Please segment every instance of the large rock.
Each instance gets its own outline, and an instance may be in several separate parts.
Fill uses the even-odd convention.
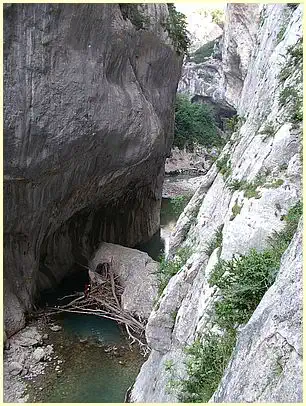
[[[22,330],[19,335],[15,337],[15,342],[19,345],[23,347],[29,347],[36,346],[40,344],[42,344],[42,335],[38,332],[36,328],[32,326],[29,326]]]
[[[56,285],[77,262],[85,263],[101,240],[132,246],[151,237],[159,228],[159,212],[165,159],[170,147],[173,129],[173,105],[183,57],[178,55],[165,28],[168,11],[167,5],[71,4],[7,4],[4,13],[4,82],[5,128],[4,151],[5,159],[4,180],[5,212],[5,327],[9,336],[24,325],[23,312],[30,309],[36,293],[41,290]]]
[[[102,243],[94,255],[90,263],[90,268],[94,271],[99,264],[110,263],[113,271],[119,277],[118,280],[124,290],[121,297],[121,301],[123,309],[131,313],[146,319],[149,317],[157,297],[158,285],[157,273],[159,268],[159,264],[150,258],[146,253],[133,249],[109,243]]]
[[[9,370],[10,374],[14,376],[18,375],[22,372],[23,368],[23,367],[20,363],[13,361],[9,366]]]
[[[35,362],[39,362],[44,360],[46,356],[45,350],[42,348],[36,348],[35,351],[34,351],[32,356]]]

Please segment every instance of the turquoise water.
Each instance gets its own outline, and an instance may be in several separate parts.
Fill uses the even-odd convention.
[[[54,345],[55,353],[59,355],[59,359],[64,361],[60,364],[60,373],[55,370],[56,362],[46,370],[46,376],[37,377],[30,387],[30,402],[53,403],[119,403],[124,402],[126,391],[133,384],[140,369],[145,360],[136,346],[130,351],[127,339],[116,322],[90,315],[83,315],[66,313],[60,315],[54,320],[56,324],[60,324],[63,328],[61,332],[51,332],[48,328],[49,340],[45,343]],[[161,210],[161,230],[147,243],[136,248],[148,253],[153,259],[158,259],[165,249],[171,230],[179,215],[175,211],[170,199],[163,199]],[[57,299],[73,292],[82,291],[87,280],[87,273],[81,268],[78,273],[67,277],[58,287],[56,291],[44,292],[43,301],[56,305]],[[109,351],[112,346],[114,350]]]
[[[67,314],[57,319],[56,323],[63,327],[62,332],[49,332],[49,341],[53,344],[59,359],[65,361],[60,366],[60,373],[55,371],[55,362],[46,372],[46,377],[37,377],[29,397],[31,402],[82,403],[113,403],[124,402],[125,395],[128,388],[133,384],[142,364],[146,360],[140,355],[137,346],[131,352],[126,339],[116,322],[92,316]]]
[[[112,344],[121,343],[123,339],[120,329],[117,323],[111,320],[99,318],[99,317],[89,315],[73,314],[68,314],[68,313],[63,316],[63,320],[62,324],[64,328],[66,335],[72,337],[80,339],[87,339],[98,343],[105,344]]]

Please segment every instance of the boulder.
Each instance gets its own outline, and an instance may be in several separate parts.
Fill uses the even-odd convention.
[[[95,270],[98,264],[106,262],[110,263],[115,274],[119,276],[119,283],[124,289],[121,299],[122,305],[124,309],[141,317],[147,319],[154,305],[154,301],[157,295],[157,289],[158,283],[156,273],[160,265],[145,253],[138,250],[125,247],[118,245],[107,243],[102,243],[94,255],[90,263],[90,269]],[[92,277],[95,278],[95,273],[92,272]]]
[[[20,333],[16,339],[16,343],[24,347],[27,347],[36,346],[42,343],[42,337],[40,333],[38,332],[36,327],[32,326],[28,326]]]
[[[61,331],[62,329],[62,327],[58,325],[54,325],[49,327],[51,331],[56,332]]]
[[[34,351],[32,356],[35,361],[38,362],[45,360],[46,355],[47,355],[44,349],[40,347],[38,348],[36,348],[35,351]]]
[[[14,361],[9,364],[9,370],[10,374],[14,376],[18,375],[22,372],[23,368],[23,367],[20,363],[16,362],[15,363]]]

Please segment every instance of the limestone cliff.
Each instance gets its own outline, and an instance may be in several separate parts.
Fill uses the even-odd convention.
[[[167,5],[71,4],[7,4],[4,11],[4,194],[5,314],[6,334],[11,335],[24,324],[24,312],[30,309],[36,293],[57,283],[77,262],[84,263],[101,240],[132,246],[151,237],[159,226],[159,212],[165,160],[170,148],[173,129],[173,105],[182,62],[165,28],[168,12]]]
[[[225,23],[223,31],[220,29],[219,38],[214,38],[215,42],[214,49],[211,56],[204,58],[202,62],[197,63],[186,60],[183,66],[182,75],[178,88],[179,92],[186,93],[190,95],[194,101],[205,103],[211,107],[215,113],[217,119],[232,117],[236,111],[244,80],[246,75],[252,52],[256,43],[256,37],[260,8],[260,4],[245,5],[247,4],[228,4],[225,16]]]
[[[240,60],[241,74],[236,80],[228,81],[225,90],[237,108],[239,118],[236,128],[218,160],[211,168],[177,222],[170,244],[170,255],[174,255],[178,248],[188,247],[193,251],[181,269],[169,282],[150,316],[146,331],[148,342],[152,349],[151,355],[140,371],[132,392],[131,400],[137,402],[176,402],[180,395],[175,385],[186,377],[186,348],[197,339],[204,340],[207,333],[214,330],[214,304],[218,298],[218,290],[209,284],[209,278],[219,259],[228,260],[235,254],[247,254],[253,248],[260,252],[266,248],[270,237],[284,229],[284,217],[301,198],[301,147],[302,117],[301,107],[302,83],[301,70],[302,6],[278,5],[264,5],[257,20],[248,16],[258,16],[257,5],[228,5],[223,46],[229,49],[227,77],[233,69],[230,60]],[[240,328],[232,358],[219,387],[210,401],[225,402],[302,402],[301,351],[301,289],[302,245],[301,224],[291,244],[283,255],[278,276],[262,300],[248,323]],[[231,47],[231,39],[239,37],[239,25],[234,24],[238,20],[245,29],[251,25],[249,39],[252,38],[253,49],[249,47],[244,58],[242,54],[246,48]],[[209,254],[207,250],[208,243],[214,239],[216,232],[221,233],[222,243]]]

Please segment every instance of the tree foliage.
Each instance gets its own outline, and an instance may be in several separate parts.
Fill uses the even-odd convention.
[[[175,109],[175,120],[174,141],[174,145],[181,149],[185,147],[190,150],[192,150],[194,144],[200,144],[208,147],[215,146],[220,146],[224,143],[220,136],[210,109],[206,105],[202,104],[192,103],[186,95],[177,94]]]
[[[176,49],[179,54],[187,54],[190,43],[189,33],[187,29],[187,23],[186,16],[182,13],[177,11],[173,3],[167,3],[169,14],[168,19],[166,23],[166,28],[169,34],[169,35],[173,42]]]

